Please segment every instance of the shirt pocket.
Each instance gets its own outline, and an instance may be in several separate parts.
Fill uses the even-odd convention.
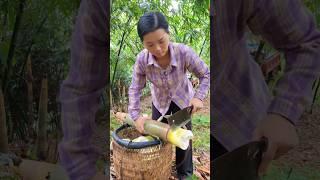
[[[147,67],[146,72],[146,74],[147,80],[151,82],[153,86],[157,87],[158,88],[162,88],[164,85],[164,83],[161,77],[160,70],[157,68],[151,67]]]
[[[179,89],[183,83],[185,83],[186,74],[183,68],[179,67],[175,67],[170,73],[168,77],[168,84],[170,88],[170,89],[175,91],[178,87]]]

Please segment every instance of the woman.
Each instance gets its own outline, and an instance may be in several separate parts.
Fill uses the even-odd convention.
[[[147,12],[139,20],[137,28],[139,36],[145,49],[138,54],[134,68],[132,83],[129,89],[129,104],[128,109],[129,115],[135,122],[136,127],[142,134],[144,130],[143,125],[145,120],[151,118],[140,116],[140,98],[147,79],[151,82],[152,106],[152,119],[155,120],[164,115],[174,113],[190,105],[193,105],[193,113],[202,108],[204,99],[209,88],[209,80],[210,72],[206,65],[191,48],[183,44],[173,43],[169,41],[169,28],[168,23],[164,15],[158,12]],[[185,179],[193,174],[192,155],[192,147],[190,142],[190,147],[186,151],[176,147],[176,166],[179,179]],[[187,77],[187,70],[200,79],[200,85],[195,93],[191,83]],[[185,126],[191,131],[191,121]]]

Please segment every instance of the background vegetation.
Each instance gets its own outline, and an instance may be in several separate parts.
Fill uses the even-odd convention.
[[[208,65],[210,64],[209,57],[209,51],[210,43],[209,34],[210,30],[209,25],[209,20],[208,1],[198,0],[159,0],[155,1],[139,0],[134,0],[129,3],[119,0],[115,0],[112,5],[110,39],[111,37],[110,48],[110,77],[111,87],[112,107],[117,111],[126,111],[127,105],[127,90],[130,85],[132,75],[132,68],[137,55],[143,48],[143,46],[137,34],[137,24],[138,20],[145,12],[152,11],[160,11],[166,16],[169,23],[171,39],[174,42],[183,43],[191,46]],[[144,94],[149,95],[148,89],[144,89]]]

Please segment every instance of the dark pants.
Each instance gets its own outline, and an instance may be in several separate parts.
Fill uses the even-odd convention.
[[[217,140],[214,136],[210,135],[210,144],[211,148],[209,149],[213,149],[210,151],[210,155],[212,158],[212,160],[214,160],[220,156],[228,152],[226,148]]]
[[[176,166],[178,177],[181,178],[189,176],[192,176],[193,172],[192,152],[192,143],[191,140],[189,146],[187,150],[183,150],[177,147],[176,148]],[[181,109],[173,102],[171,102],[170,106],[166,114],[167,115],[173,114]],[[162,116],[160,112],[155,108],[153,104],[152,105],[152,119],[156,120],[157,119]],[[192,126],[190,121],[186,126],[188,130],[191,130]],[[165,118],[160,122],[168,123],[166,119]]]

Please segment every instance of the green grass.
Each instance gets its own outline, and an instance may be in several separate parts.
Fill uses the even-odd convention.
[[[319,91],[316,97],[316,99],[314,104],[319,105],[320,105],[320,98]]]
[[[320,178],[320,170],[316,170],[313,168],[308,167],[298,168],[292,168],[291,174],[290,172],[290,168],[289,166],[285,166],[281,167],[280,166],[272,165],[270,168],[268,175],[265,176],[261,179],[264,180],[319,180]]]
[[[190,177],[192,178],[187,178],[187,180],[198,180],[199,178],[195,175],[194,174]]]
[[[205,115],[195,114],[192,118],[192,131],[194,135],[193,143],[193,147],[200,150],[210,151],[210,117],[209,115]]]
[[[106,162],[102,159],[98,159],[96,163],[96,166],[98,170],[103,172],[105,170],[106,166],[105,167]]]
[[[315,98],[315,103],[314,104],[316,105],[320,105],[320,87],[317,93],[316,100]],[[313,93],[315,93],[315,88],[317,87],[314,87]],[[318,84],[318,81],[317,82]],[[316,83],[316,85],[317,85],[317,84]]]
[[[121,125],[116,119],[113,115],[110,115],[110,135],[109,139],[110,137],[110,142],[111,142],[113,138],[112,139],[112,134],[115,130],[121,126]]]
[[[271,165],[268,175],[265,176],[260,179],[263,180],[320,180],[320,170],[316,170],[312,168],[308,167],[300,168],[292,168],[291,174],[290,171],[290,167],[286,166],[287,167],[282,167],[274,165]],[[196,180],[199,178],[198,177],[194,175],[190,178],[188,179],[192,180]]]
[[[142,114],[147,114],[150,118],[152,115],[152,110],[150,109],[146,109],[144,113]]]
[[[110,131],[112,132],[121,126],[121,123],[117,121],[115,117],[111,115],[110,118],[111,122],[110,127]]]

